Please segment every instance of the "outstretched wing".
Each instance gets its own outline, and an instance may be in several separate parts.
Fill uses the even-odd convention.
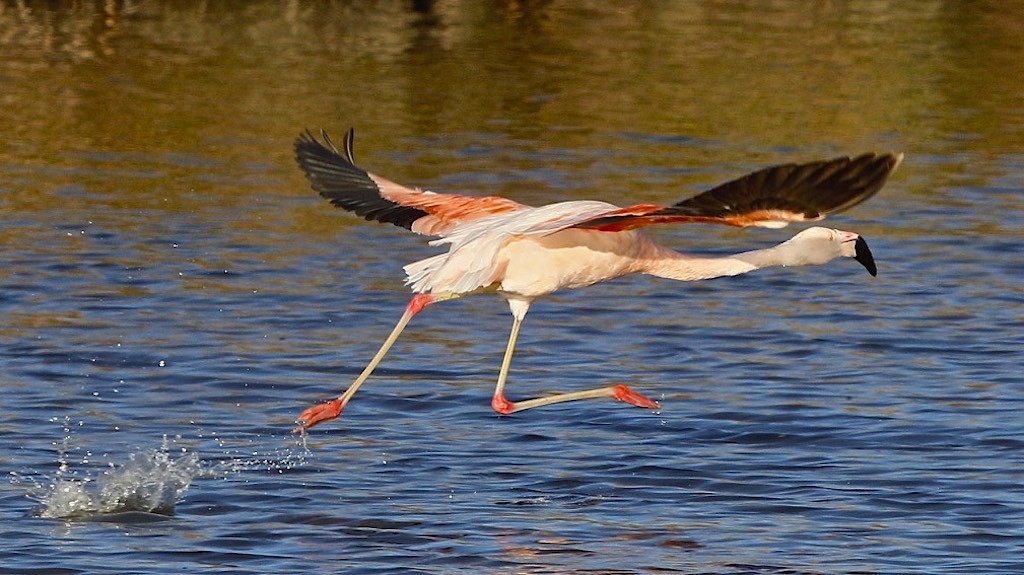
[[[344,154],[340,153],[325,131],[321,132],[323,144],[308,129],[295,140],[296,159],[315,191],[335,205],[369,220],[394,224],[424,235],[444,236],[457,225],[496,214],[520,210],[527,206],[499,196],[484,197],[437,193],[405,187],[358,168],[355,164],[353,152],[354,130],[349,129],[344,136]]]
[[[796,222],[818,221],[829,215],[848,209],[866,200],[878,192],[902,161],[903,155],[892,153],[866,153],[854,158],[844,157],[801,164],[786,164],[762,169],[670,206],[640,204],[616,210],[581,223],[577,227],[607,231],[620,231],[660,223],[715,223],[744,227],[751,226],[777,228]]]

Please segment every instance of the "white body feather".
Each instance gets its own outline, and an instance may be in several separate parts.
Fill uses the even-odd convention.
[[[574,262],[585,263],[585,252],[602,250],[599,244],[606,243],[606,252],[623,245],[623,235],[570,228],[574,225],[615,208],[612,204],[596,201],[570,201],[490,216],[458,226],[446,236],[429,242],[433,246],[449,245],[449,252],[405,265],[406,282],[416,293],[465,293],[498,284],[500,289],[514,293],[520,293],[517,288],[533,285],[528,291],[533,295],[548,293],[560,287],[577,287],[612,277],[605,272],[595,279],[574,285],[558,284],[555,278],[562,267],[572,267]],[[505,280],[511,281],[518,287],[505,286]],[[566,241],[566,235],[572,235],[575,241]],[[560,250],[551,251],[553,246],[563,246]],[[540,276],[548,276],[550,280],[542,281]],[[549,285],[545,292],[541,285]]]

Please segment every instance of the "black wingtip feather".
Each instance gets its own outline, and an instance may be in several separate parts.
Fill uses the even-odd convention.
[[[353,148],[354,130],[350,128],[345,134],[342,154],[325,131],[321,130],[322,143],[307,129],[297,137],[294,147],[297,162],[311,184],[312,188],[334,205],[363,217],[368,220],[389,223],[410,229],[415,221],[428,214],[421,210],[401,205],[383,198],[380,194],[380,189],[369,174],[355,165]]]
[[[852,158],[844,157],[801,164],[785,164],[762,169],[675,204],[669,210],[676,214],[712,217],[750,212],[760,209],[782,209],[802,214],[809,220],[850,209],[876,194],[902,161],[902,154],[890,153],[866,153]]]

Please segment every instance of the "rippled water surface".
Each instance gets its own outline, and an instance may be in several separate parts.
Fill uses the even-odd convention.
[[[0,407],[0,462],[9,479],[0,486],[0,573],[987,573],[1024,573],[1024,199],[1024,125],[1022,16],[995,3],[830,3],[808,11],[774,3],[437,2],[0,3]],[[503,301],[489,295],[438,305],[421,314],[341,418],[300,437],[289,431],[299,410],[339,393],[360,371],[406,305],[401,266],[436,251],[400,228],[371,224],[333,209],[311,191],[292,160],[292,140],[305,127],[342,130],[357,127],[357,160],[395,181],[443,191],[505,195],[530,204],[569,199],[670,203],[763,165],[875,150],[903,150],[908,158],[881,195],[830,222],[866,236],[880,265],[875,279],[850,261],[688,284],[633,276],[535,304],[524,326],[508,390],[513,399],[624,382],[661,401],[658,413],[603,401],[573,402],[499,418],[488,406],[511,318]],[[660,240],[686,252],[721,254],[772,245],[795,232],[685,226],[654,231]]]

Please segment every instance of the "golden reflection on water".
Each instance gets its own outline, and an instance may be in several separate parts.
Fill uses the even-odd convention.
[[[446,183],[448,190],[513,194],[532,202],[596,196],[614,201],[672,201],[759,163],[868,149],[900,149],[909,153],[902,175],[925,194],[927,183],[914,177],[920,157],[964,152],[968,163],[1023,151],[1024,101],[1018,82],[1024,71],[1024,14],[995,3],[929,3],[849,2],[802,6],[773,2],[678,2],[577,2],[183,3],[157,2],[0,4],[1,133],[0,170],[6,177],[4,208],[37,210],[148,209],[180,214],[249,206],[254,192],[308,194],[291,158],[291,141],[302,127],[358,128],[362,159],[376,171],[410,184],[428,185],[450,173],[448,154],[430,154],[428,140],[440,138],[444,149],[492,149],[481,163],[479,179]],[[278,227],[298,232],[358,224],[357,220],[326,219],[325,211],[297,206],[292,214],[264,214],[238,225]],[[516,186],[484,191],[486,173],[502,169],[539,171]],[[555,189],[541,170],[554,167],[571,178]],[[78,186],[100,196],[55,195],[53,189]],[[603,174],[599,158],[618,167],[641,166],[642,175],[623,168]],[[594,151],[582,159],[564,151]]]
[[[601,125],[647,133],[699,135],[786,146],[823,140],[843,144],[930,126],[932,133],[979,133],[979,129],[1020,130],[997,119],[1021,106],[1018,78],[1024,59],[1019,33],[1024,16],[998,4],[851,2],[808,7],[772,2],[642,2],[612,5],[596,2],[509,3],[439,2],[419,14],[406,3],[129,3],[69,3],[52,8],[7,3],[0,10],[1,45],[5,54],[6,100],[18,114],[6,114],[5,129],[21,126],[20,134],[69,138],[85,150],[118,143],[140,150],[192,141],[195,135],[263,134],[265,126],[281,127],[283,136],[311,119],[358,120],[358,124],[425,135],[485,127],[496,122],[540,130]]]

